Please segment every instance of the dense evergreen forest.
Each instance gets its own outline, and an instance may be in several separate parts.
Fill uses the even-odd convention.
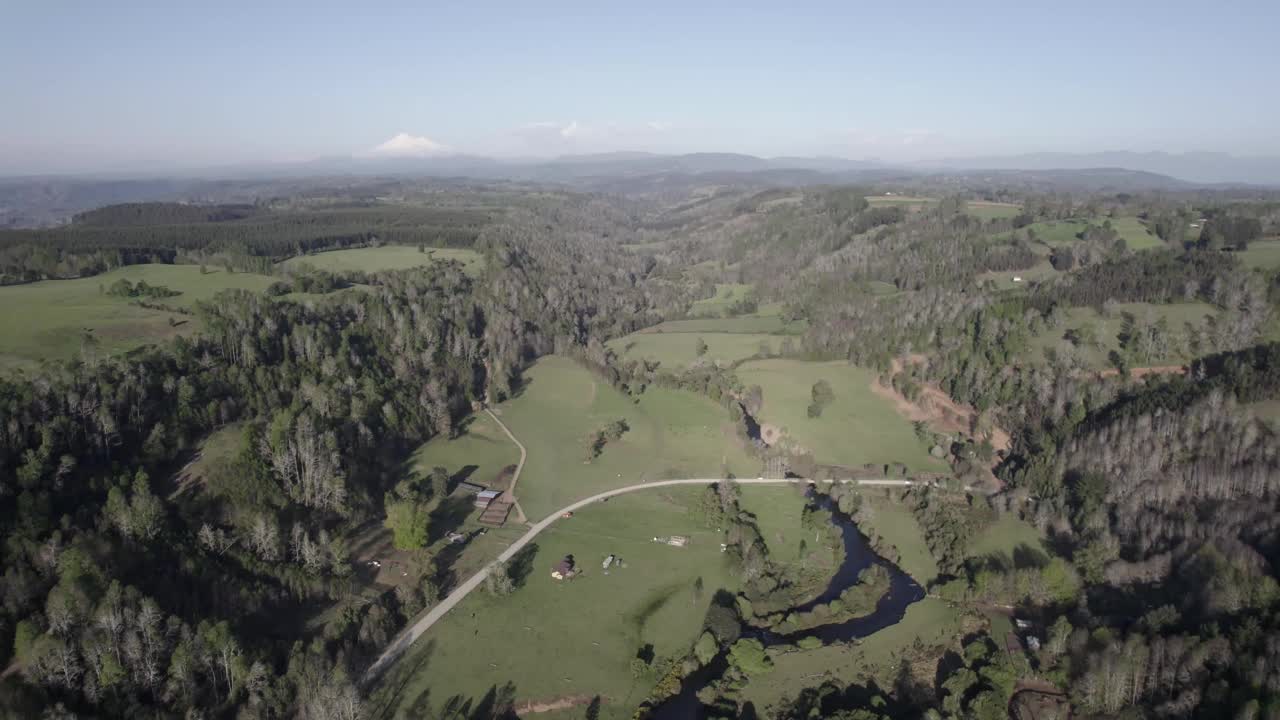
[[[976,409],[976,423],[1003,426],[1013,439],[989,479],[977,463],[953,469],[964,482],[995,484],[983,511],[1014,513],[1045,530],[1080,580],[1027,592],[1019,609],[1051,629],[1036,673],[1063,691],[1081,717],[1280,718],[1280,518],[1280,437],[1252,408],[1280,398],[1280,344],[1276,344],[1277,269],[1249,269],[1238,253],[1280,233],[1280,203],[1219,198],[1100,193],[1046,194],[1008,187],[966,189],[923,207],[872,205],[873,189],[727,190],[679,200],[485,189],[443,192],[433,203],[294,197],[225,205],[135,204],[94,209],[55,229],[0,231],[0,283],[86,277],[135,262],[215,263],[266,272],[291,255],[374,243],[471,248],[485,257],[484,271],[470,276],[453,262],[359,276],[368,289],[293,302],[232,290],[196,308],[203,332],[113,358],[83,357],[0,376],[0,595],[0,705],[6,717],[369,718],[358,679],[396,632],[446,590],[430,580],[311,625],[346,590],[354,570],[349,543],[358,528],[442,491],[440,481],[398,486],[398,469],[411,449],[434,436],[451,436],[475,407],[519,393],[526,368],[541,355],[567,354],[631,395],[651,385],[687,390],[719,401],[749,443],[760,390],[742,386],[729,366],[674,370],[619,358],[603,341],[685,315],[715,282],[751,284],[756,296],[730,313],[773,302],[801,329],[775,354],[846,361],[885,372],[914,358],[894,381],[906,394],[928,383]],[[1008,717],[1015,684],[995,639],[980,635],[940,673],[937,694],[845,687],[796,688],[786,717]],[[1083,340],[1037,354],[1028,348],[1045,331],[1063,332],[1065,313],[1079,307],[1119,319],[1116,303],[1202,302],[1217,314],[1203,329],[1131,318],[1109,374],[1085,370]],[[235,454],[212,471],[199,503],[175,504],[169,479],[206,435],[232,423],[240,427]],[[990,277],[1048,264],[1027,228],[1066,218],[1086,225],[1068,251],[1053,250],[1052,274],[1015,289],[997,287]],[[956,560],[949,545],[965,542],[962,524],[925,500],[919,506],[948,579],[966,585],[981,572]],[[749,593],[762,617],[788,583],[767,567],[751,571]],[[1130,249],[1114,227],[1121,217],[1140,218],[1157,239],[1149,249]],[[1185,373],[1130,378],[1130,369],[1171,354],[1189,357]],[[1018,214],[984,219],[969,209],[982,199],[1017,202]],[[808,470],[803,458],[777,458],[758,448],[762,463]],[[164,296],[126,283],[110,292]]]

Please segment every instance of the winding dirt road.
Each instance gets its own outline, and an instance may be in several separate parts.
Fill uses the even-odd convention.
[[[368,684],[380,675],[422,635],[481,584],[497,564],[506,562],[563,515],[611,497],[647,489],[683,485],[707,485],[720,482],[721,478],[659,480],[632,485],[595,494],[564,507],[534,525],[490,563],[453,589],[448,595],[397,636],[366,673],[363,681]],[[888,478],[826,482],[853,483],[864,486],[906,487],[924,483]],[[814,484],[810,479],[781,479],[749,478],[733,480],[742,485]]]

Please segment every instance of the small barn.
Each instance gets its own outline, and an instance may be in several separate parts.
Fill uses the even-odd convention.
[[[492,490],[483,490],[475,494],[474,503],[475,507],[483,509],[488,508],[489,505],[503,493]]]

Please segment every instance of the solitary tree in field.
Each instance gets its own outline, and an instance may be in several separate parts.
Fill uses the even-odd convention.
[[[696,340],[695,351],[696,355],[700,357],[704,356],[708,350],[708,346],[700,336]]]
[[[821,416],[822,412],[834,399],[834,393],[828,381],[821,379],[813,385],[811,392],[811,403],[808,407],[807,411],[810,418],[816,418]]]

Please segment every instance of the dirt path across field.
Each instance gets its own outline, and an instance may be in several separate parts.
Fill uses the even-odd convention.
[[[507,492],[512,498],[518,521],[523,524],[527,524],[528,520],[517,499],[515,492],[519,478],[527,457],[526,449],[492,409],[486,407],[485,411],[493,419],[520,451],[520,459],[512,477]]]

